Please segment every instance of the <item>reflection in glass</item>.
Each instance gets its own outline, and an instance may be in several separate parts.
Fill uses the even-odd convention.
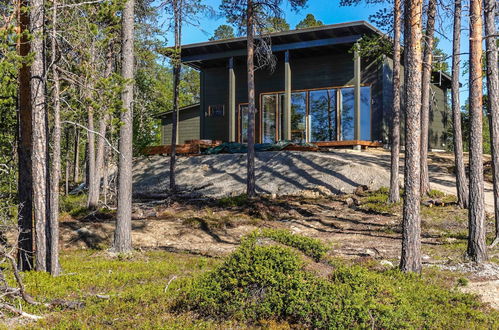
[[[364,86],[366,87],[361,87],[361,121],[360,119],[361,140],[371,141],[371,105],[370,107],[371,99],[371,92],[369,86]]]
[[[310,91],[309,99],[310,133],[310,139],[312,142],[325,141],[332,141],[336,140],[336,90],[332,89],[324,90]]]
[[[297,142],[306,142],[306,115],[307,109],[306,92],[297,92],[291,94],[291,140]]]
[[[262,130],[262,143],[272,143],[276,142],[277,106],[277,95],[274,94],[270,95],[263,95],[263,107]]]
[[[354,88],[342,88],[341,91],[341,140],[354,140],[354,117],[355,119],[354,112]]]
[[[240,143],[247,143],[248,139],[248,105],[239,105],[239,139]]]

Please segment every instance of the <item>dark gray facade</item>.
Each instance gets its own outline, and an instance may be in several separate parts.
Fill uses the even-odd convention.
[[[187,141],[200,139],[200,109],[199,104],[189,106],[179,109],[178,138],[178,144],[183,144]],[[161,142],[163,145],[167,145],[171,144],[172,134],[172,112],[167,112],[160,115],[161,121]]]
[[[366,22],[354,22],[275,34],[271,36],[273,52],[277,63],[273,69],[261,68],[256,71],[255,79],[257,107],[256,124],[256,142],[268,142],[284,139],[286,113],[291,123],[289,129],[292,138],[309,142],[335,140],[364,140],[388,143],[392,106],[392,81],[391,76],[392,60],[388,58],[380,60],[360,59],[360,81],[354,69],[355,56],[352,50],[356,40],[365,35],[381,34]],[[200,70],[201,79],[198,138],[228,141],[232,140],[244,142],[245,126],[244,111],[247,100],[247,75],[244,38],[183,46],[182,61]],[[448,76],[434,73],[432,91],[433,100],[430,117],[430,149],[445,149],[446,133],[449,123],[447,95],[450,82]],[[193,125],[197,124],[193,117],[185,118],[180,117],[180,135],[183,128],[193,135]],[[286,89],[286,76],[290,81],[290,88]],[[287,105],[286,96],[290,95],[291,103]],[[170,139],[164,138],[162,143],[168,143]],[[360,134],[353,131],[360,127]]]

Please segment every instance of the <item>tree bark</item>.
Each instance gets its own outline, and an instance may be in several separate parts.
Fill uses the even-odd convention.
[[[255,101],[254,63],[254,14],[253,1],[249,0],[247,2],[247,68],[248,90],[248,140],[247,163],[247,193],[248,197],[256,197],[255,176],[255,116],[256,112]]]
[[[80,131],[76,126],[74,129],[75,133],[74,148],[74,159],[73,164],[74,168],[73,175],[73,183],[77,183],[79,180],[79,160],[80,156],[79,153],[80,135]]]
[[[401,47],[400,43],[401,31],[401,5],[400,0],[394,0],[394,23],[393,64],[393,112],[391,132],[391,157],[390,182],[389,203],[395,203],[400,201],[399,182],[399,165],[400,143],[400,73]]]
[[[421,169],[420,184],[420,191],[422,196],[427,194],[430,190],[429,179],[428,164],[429,134],[429,118],[431,99],[431,86],[432,64],[434,37],[436,10],[436,0],[429,0],[427,12],[427,23],[424,41],[425,42],[422,79],[421,122],[421,146],[420,165]]]
[[[127,0],[124,6],[122,17],[122,77],[126,80],[124,89],[122,94],[123,110],[121,116],[122,125],[120,131],[119,151],[120,151],[118,168],[119,178],[117,216],[113,247],[116,252],[121,253],[126,253],[132,251],[131,222],[132,200],[132,167],[133,119],[134,53],[134,0]]]
[[[35,222],[36,249],[35,254],[35,269],[39,271],[47,271],[47,231],[46,233],[48,200],[47,195],[47,150],[47,117],[45,99],[45,83],[44,42],[43,38],[44,32],[44,0],[32,0],[30,8],[30,24],[32,37],[31,44],[31,50],[33,54],[33,59],[31,67],[31,97],[33,113],[32,123],[33,135],[32,167],[33,183],[33,211]]]
[[[181,69],[181,37],[182,15],[182,0],[173,0],[174,12],[174,30],[175,44],[174,48],[175,54],[173,60],[173,74],[174,78],[173,95],[172,131],[170,162],[170,191],[175,192],[176,190],[175,172],[176,162],[176,146],[177,142],[178,118],[179,89]]]
[[[101,179],[103,175],[104,161],[105,143],[105,139],[107,127],[107,124],[109,120],[109,110],[104,108],[99,121],[97,143],[95,159],[95,174],[93,180],[91,184],[93,188],[93,193],[90,195],[89,193],[89,205],[93,208],[98,207],[100,192]],[[108,78],[110,77],[113,71],[112,54],[112,48],[114,47],[110,43],[108,52],[106,56],[106,68],[105,77]]]
[[[50,246],[48,247],[50,250],[49,270],[53,276],[58,276],[60,271],[59,260],[59,184],[61,176],[61,131],[60,108],[60,87],[59,74],[57,66],[57,42],[56,38],[57,10],[57,0],[53,0],[51,47],[52,78],[54,83],[53,90],[53,117],[52,158],[51,183],[51,191],[50,196],[51,200],[50,207]]]
[[[493,181],[494,200],[495,212],[495,238],[496,245],[499,240],[499,67],[497,39],[489,36],[496,35],[495,18],[496,9],[497,4],[496,0],[485,0],[484,5],[484,10],[486,42],[487,82],[488,102],[487,106],[490,114],[490,131],[492,159]]]
[[[18,189],[19,209],[18,224],[19,230],[17,259],[18,269],[21,271],[27,271],[32,270],[34,265],[33,222],[33,212],[32,214],[33,201],[32,197],[33,193],[32,168],[31,156],[32,150],[32,112],[31,101],[30,74],[30,68],[24,62],[19,72],[19,111],[18,124],[19,128],[18,135]],[[18,14],[18,19],[20,26],[21,36],[18,46],[19,55],[24,57],[28,55],[30,51],[30,46],[28,38],[24,32],[29,30],[29,13],[25,10],[28,6],[27,0],[19,1]]]
[[[470,156],[469,193],[469,231],[467,252],[470,259],[476,262],[482,262],[487,260],[487,254],[485,238],[485,219],[484,196],[483,166],[482,123],[483,110],[482,97],[482,65],[481,61],[482,55],[482,0],[470,0],[470,32],[469,87],[470,125]]]
[[[98,192],[96,191],[95,182],[96,173],[95,166],[95,143],[94,112],[93,105],[89,104],[87,111],[87,121],[88,119],[87,128],[88,128],[87,135],[88,150],[87,151],[87,171],[88,175],[87,180],[88,193],[87,202],[87,206],[89,209],[93,209],[97,208],[97,203],[95,203],[96,197],[97,194],[97,202],[98,200]],[[88,102],[90,102],[91,97],[93,89],[92,77],[86,77],[89,81],[85,94]],[[91,69],[94,65],[95,57],[95,49],[93,43],[90,48],[90,61],[89,65]]]
[[[402,271],[411,272],[421,272],[421,237],[420,200],[420,135],[421,85],[422,53],[421,49],[422,27],[422,0],[405,0],[405,49],[406,53],[405,78],[405,100],[406,116],[405,139],[406,144],[405,151],[404,181],[405,185],[405,196],[403,206],[403,222],[402,249],[400,267]]]
[[[65,140],[65,182],[65,195],[69,195],[69,178],[70,172],[69,153],[69,148],[70,130],[70,126],[65,129],[66,135]]]
[[[453,139],[455,160],[456,184],[458,199],[458,205],[462,208],[468,208],[468,187],[466,177],[464,164],[462,131],[461,120],[460,97],[459,93],[460,85],[459,81],[460,69],[460,51],[462,4],[461,0],[455,0],[453,31],[453,44],[452,67],[452,105],[453,127]]]

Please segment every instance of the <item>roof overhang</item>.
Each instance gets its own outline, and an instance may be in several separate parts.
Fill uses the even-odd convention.
[[[270,39],[272,52],[277,53],[289,50],[312,49],[327,49],[339,45],[345,45],[352,44],[359,40],[364,35],[382,34],[383,33],[365,21],[352,22],[328,25],[317,27],[273,33],[263,36]],[[231,39],[210,41],[206,42],[183,45],[181,57],[183,63],[195,68],[201,69],[212,65],[216,62],[219,63],[231,57],[242,57],[246,56],[246,49],[247,41],[246,37],[240,37]]]

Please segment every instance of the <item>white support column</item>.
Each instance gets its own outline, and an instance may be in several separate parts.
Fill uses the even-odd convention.
[[[235,82],[234,63],[234,59],[231,57],[228,64],[229,72],[229,107],[228,111],[229,117],[229,142],[236,142],[236,109]]]
[[[360,55],[358,51],[358,44],[355,44],[354,49],[354,140],[361,140],[361,95],[361,59]],[[354,150],[360,150],[361,145],[354,146]]]
[[[283,116],[284,124],[284,131],[283,138],[286,140],[291,140],[291,74],[290,59],[290,55],[289,50],[285,52],[285,84],[284,107],[284,112]]]

